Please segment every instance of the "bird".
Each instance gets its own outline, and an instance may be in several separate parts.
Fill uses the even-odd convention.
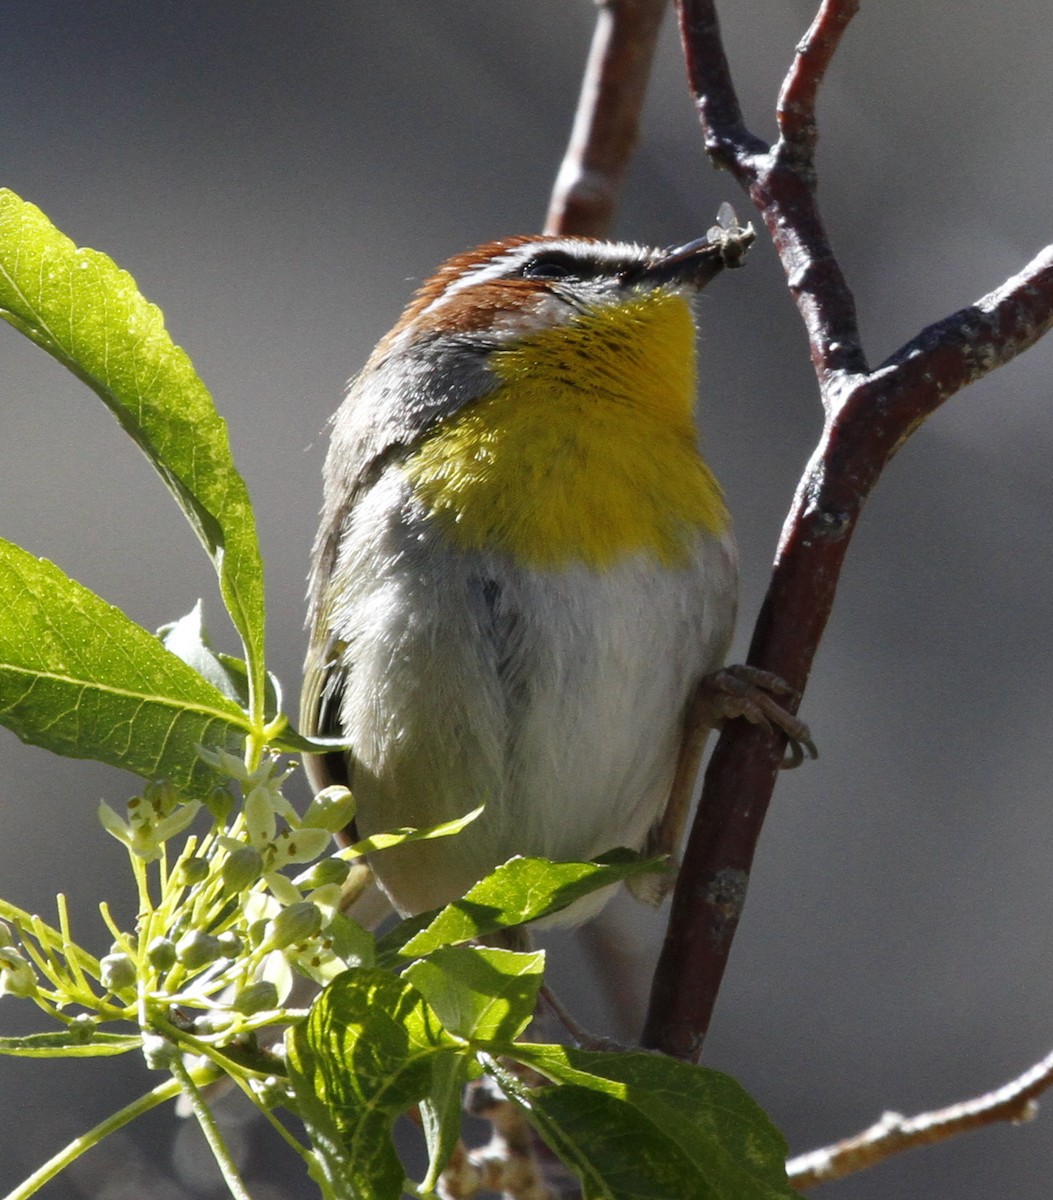
[[[421,286],[392,330],[380,340],[332,419],[321,522],[312,553],[301,727],[309,736],[339,738],[347,749],[305,756],[307,776],[315,791],[337,783],[352,789],[357,807],[351,838],[453,820],[482,804],[482,814],[455,836],[406,844],[371,855],[370,866],[393,907],[405,918],[449,904],[515,854],[584,862],[616,847],[672,855],[686,817],[687,799],[669,798],[684,767],[684,724],[701,694],[714,712],[709,724],[738,715],[777,725],[798,746],[812,747],[806,728],[773,699],[779,682],[763,673],[722,675],[737,606],[737,549],[724,493],[702,454],[696,419],[696,313],[700,290],[726,266],[737,266],[753,234],[732,224],[668,249],[573,236],[526,235],[493,241],[449,259]],[[594,916],[608,895],[581,898],[549,923],[575,924]]]

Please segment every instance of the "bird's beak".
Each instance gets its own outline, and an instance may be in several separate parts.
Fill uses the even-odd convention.
[[[722,223],[711,228],[705,236],[682,245],[667,248],[643,268],[638,279],[631,282],[644,282],[652,284],[686,284],[700,290],[723,269],[741,266],[747,252],[755,237],[752,225],[740,228],[730,206],[723,206],[721,213]]]

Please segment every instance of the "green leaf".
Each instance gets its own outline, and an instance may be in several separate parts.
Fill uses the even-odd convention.
[[[532,1018],[543,977],[545,956],[543,951],[520,953],[495,948],[448,946],[436,950],[426,959],[411,964],[403,974],[423,995],[451,1033],[474,1042],[510,1044],[522,1033]]]
[[[141,1049],[142,1041],[140,1037],[132,1035],[117,1035],[89,1029],[80,1029],[75,1026],[64,1032],[34,1034],[20,1037],[0,1037],[0,1054],[21,1057],[39,1058],[62,1057],[68,1058],[79,1057],[113,1056]]]
[[[215,772],[196,755],[197,744],[240,752],[249,723],[241,709],[160,644],[155,637],[53,565],[0,538],[0,716],[0,721],[24,740],[67,756],[101,760],[153,780],[165,779],[192,796],[215,784]]]
[[[411,842],[431,840],[452,836],[458,833],[479,816],[483,811],[482,805],[461,817],[429,827],[415,828],[404,828],[380,833],[361,839],[340,852],[340,857],[350,860],[362,857],[368,854]]]
[[[519,1044],[512,1051],[517,1059],[561,1086],[527,1088],[491,1059],[483,1061],[557,1154],[581,1176],[585,1197],[667,1200],[790,1200],[798,1195],[787,1183],[785,1171],[786,1143],[761,1109],[736,1082],[725,1075],[662,1056],[638,1052],[618,1054]]]
[[[326,938],[332,942],[334,952],[347,966],[362,967],[371,967],[375,965],[376,942],[375,936],[345,913],[337,912],[326,929]]]
[[[307,1160],[307,1173],[319,1187],[324,1200],[362,1200],[353,1178],[353,1164],[345,1147],[343,1136],[325,1103],[305,1086],[296,1091],[296,1110],[311,1139],[311,1148]],[[296,1078],[294,1073],[291,1077],[295,1088]]]
[[[239,686],[239,681],[209,645],[203,624],[201,600],[184,616],[158,630],[157,634],[165,648],[178,657],[229,699],[247,709],[247,688]],[[242,663],[241,675],[244,679],[244,667]]]
[[[315,738],[301,734],[289,725],[272,737],[269,744],[278,750],[289,753],[325,754],[335,751],[346,751],[348,747],[347,740],[335,737]]]
[[[390,1136],[394,1120],[410,1106],[432,1094],[437,1080],[448,1081],[449,1067],[441,1059],[464,1054],[461,1044],[444,1031],[438,1018],[419,992],[408,981],[377,969],[352,969],[336,977],[316,1000],[306,1020],[287,1033],[288,1058],[294,1094],[317,1154],[324,1156],[333,1128],[339,1131],[340,1142],[331,1171],[343,1170],[356,1200],[399,1200],[405,1176]],[[323,1105],[327,1117],[316,1124],[317,1105]]]
[[[424,928],[415,933],[397,951],[404,957],[422,957],[443,945],[474,940],[498,931],[551,915],[593,892],[639,874],[655,870],[658,860],[644,860],[631,851],[612,851],[593,862],[554,863],[544,858],[515,857],[501,866],[470,889],[463,898],[438,911]],[[382,951],[389,951],[395,944],[389,939],[400,933],[397,928],[379,942]]]
[[[335,1121],[332,1113],[322,1099],[312,1093],[308,1086],[296,1087],[296,1073],[290,1073],[296,1092],[296,1109],[311,1139],[312,1147],[308,1160],[308,1172],[313,1181],[319,1185],[324,1200],[363,1200],[353,1179],[353,1164],[345,1147],[343,1136]]]
[[[36,343],[92,388],[152,463],[184,511],[216,567],[224,601],[246,647],[257,691],[262,695],[264,619],[263,575],[254,518],[245,485],[233,464],[226,426],[185,352],[170,341],[160,310],[143,298],[131,276],[98,251],[77,247],[38,210],[8,190],[0,190],[0,316]]]
[[[203,621],[202,606],[200,599],[189,613],[158,630],[158,635],[165,647],[185,662],[226,696],[248,712],[250,705],[248,671],[244,660],[212,649]],[[278,715],[281,705],[280,686],[275,677],[268,672],[265,686],[264,715],[266,720],[271,721]]]
[[[429,1155],[428,1170],[419,1190],[426,1195],[436,1190],[439,1180],[461,1135],[463,1090],[469,1079],[480,1072],[478,1068],[467,1056],[439,1055],[433,1066],[430,1094],[421,1100],[419,1106],[422,1124]]]

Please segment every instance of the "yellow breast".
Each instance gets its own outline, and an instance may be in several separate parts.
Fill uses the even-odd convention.
[[[404,467],[415,493],[456,542],[466,548],[507,551],[522,563],[553,569],[576,561],[600,569],[630,554],[649,551],[665,566],[683,563],[690,541],[700,528],[719,536],[729,523],[720,487],[698,453],[693,412],[695,389],[694,327],[686,301],[677,294],[657,291],[630,296],[624,303],[592,308],[565,325],[545,329],[491,355],[490,365],[502,383],[493,393],[461,410],[427,436]]]

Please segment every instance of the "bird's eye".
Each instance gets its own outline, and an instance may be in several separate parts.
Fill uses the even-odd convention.
[[[573,260],[563,252],[548,252],[536,255],[523,264],[520,272],[522,277],[528,279],[561,279],[574,276],[576,272]]]

